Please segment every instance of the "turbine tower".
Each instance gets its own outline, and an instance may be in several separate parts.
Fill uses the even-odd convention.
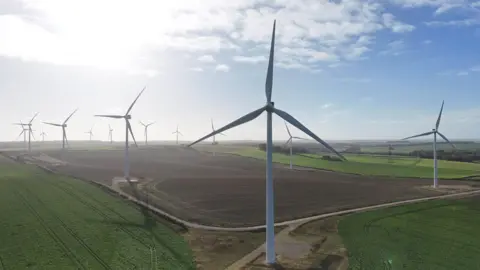
[[[109,123],[109,137],[111,145],[113,142],[113,130],[110,125]]]
[[[266,168],[266,262],[269,264],[274,264],[276,259],[275,255],[274,234],[274,197],[272,171],[272,114],[275,113],[292,125],[298,128],[336,154],[344,160],[346,160],[342,155],[308,129],[291,115],[281,110],[274,107],[274,104],[271,99],[273,82],[274,47],[275,39],[275,22],[274,20],[273,28],[270,52],[265,88],[266,98],[266,104],[260,108],[243,116],[221,128],[199,139],[187,146],[191,146],[197,143],[222,132],[230,129],[253,120],[259,116],[266,110],[267,116],[267,127]]]
[[[65,144],[66,142],[68,146],[68,141],[66,133],[66,129],[68,120],[73,116],[78,109],[75,109],[66,119],[63,123],[64,124],[59,124],[47,122],[42,122],[45,124],[51,125],[53,126],[57,126],[62,128],[62,149],[65,149]]]
[[[455,149],[456,149],[455,145],[453,144],[441,133],[438,130],[440,123],[444,105],[444,101],[442,101],[441,109],[438,117],[436,123],[435,128],[431,131],[416,135],[404,138],[401,140],[405,140],[413,138],[427,136],[433,134],[433,147],[434,169],[434,175],[433,187],[436,188],[438,187],[438,173],[437,154],[437,150],[436,146],[437,142],[437,134],[441,137]]]
[[[24,135],[24,141],[26,141],[25,135],[26,137],[25,131],[28,131],[28,151],[31,152],[31,137],[33,136],[32,125],[33,120],[35,119],[38,114],[37,112],[32,119],[26,124],[21,123],[23,122],[13,124],[22,126],[23,129],[21,134],[20,135],[23,133]],[[27,126],[26,130],[25,127],[25,126]]]
[[[125,119],[126,129],[125,151],[125,155],[124,174],[126,180],[128,181],[130,180],[129,155],[128,148],[129,150],[129,131],[131,135],[136,147],[138,147],[129,121],[131,118],[130,112],[137,101],[146,88],[145,86],[130,106],[127,111],[125,115],[94,115],[97,117],[102,117],[118,119]]]
[[[20,125],[22,129],[21,133],[17,136],[17,141],[19,137],[20,138],[22,134],[24,135],[23,138],[24,136],[23,140],[25,149],[27,149],[26,132],[29,129],[25,128],[25,123],[24,125],[21,121],[20,123],[13,123],[16,125]]]
[[[284,121],[287,132],[288,132],[289,138],[286,142],[285,145],[287,145],[288,143],[290,150],[290,169],[292,169],[292,153],[293,143],[293,139],[308,140],[308,139],[300,137],[294,136],[291,135],[291,132],[290,132],[286,122]]]
[[[89,134],[89,140],[91,141],[92,140],[93,132],[93,125],[92,127],[89,131],[85,132],[85,133]]]
[[[156,122],[152,122],[148,124],[144,124],[141,120],[140,123],[140,124],[144,126],[144,130],[145,144],[146,146],[148,143],[148,127],[154,124]]]
[[[183,134],[179,131],[178,126],[178,124],[176,130],[177,131],[172,132],[172,134],[176,134],[176,143],[178,146],[178,137],[179,135],[183,136]],[[212,125],[213,127],[213,122]]]

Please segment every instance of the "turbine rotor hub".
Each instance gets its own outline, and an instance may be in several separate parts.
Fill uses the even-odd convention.
[[[268,103],[267,101],[266,110],[268,112],[273,112],[274,104],[273,100],[272,102]]]
[[[125,119],[130,120],[131,119],[131,115],[125,115]]]

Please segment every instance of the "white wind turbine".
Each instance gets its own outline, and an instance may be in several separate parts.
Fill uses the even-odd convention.
[[[300,137],[294,136],[292,136],[290,131],[289,130],[287,123],[284,120],[285,126],[286,127],[289,137],[290,138],[286,141],[285,145],[287,145],[288,143],[290,150],[290,169],[292,169],[292,153],[293,143],[293,139],[308,140],[308,139]]]
[[[211,122],[212,132],[215,132],[214,124],[213,123],[213,119],[211,119]],[[213,138],[212,144],[215,145],[217,143],[215,139],[215,135],[213,135],[212,140]],[[220,133],[217,134],[221,135],[226,136],[226,135],[220,132]]]
[[[140,124],[144,126],[144,130],[145,144],[146,146],[148,143],[148,127],[154,124],[156,122],[152,122],[148,124],[144,124],[141,120],[140,123]]]
[[[46,135],[46,133],[42,131],[40,134],[41,137],[42,135],[42,142],[44,142],[44,139]]]
[[[90,134],[89,135],[89,141],[91,141],[93,136],[93,125],[92,128],[88,131],[84,133]]]
[[[45,124],[51,125],[53,126],[57,126],[62,128],[62,149],[65,149],[65,143],[69,144],[68,143],[68,141],[66,133],[66,129],[68,120],[73,116],[78,109],[75,109],[66,119],[63,123],[64,124],[59,124],[47,122],[42,122]]]
[[[102,117],[118,119],[125,119],[126,129],[125,151],[125,152],[124,175],[126,180],[130,180],[129,151],[128,153],[129,145],[129,131],[135,144],[138,147],[129,121],[131,118],[130,112],[137,101],[146,88],[145,86],[130,106],[127,111],[125,115],[94,115],[97,117]]]
[[[109,123],[109,137],[111,145],[113,142],[113,130],[110,125]]]
[[[438,187],[438,174],[437,155],[437,151],[436,147],[437,141],[437,134],[441,137],[447,142],[455,149],[456,149],[455,145],[450,142],[443,134],[438,131],[439,126],[441,119],[442,114],[444,105],[444,101],[442,101],[441,109],[438,117],[436,123],[435,128],[431,131],[416,135],[404,138],[401,140],[405,140],[413,138],[427,136],[433,134],[433,147],[434,169],[434,179],[433,187],[436,188]]]
[[[267,72],[267,77],[265,86],[266,100],[266,105],[252,112],[247,114],[219,129],[199,139],[187,146],[191,146],[210,137],[232,128],[253,120],[259,116],[265,111],[267,112],[267,137],[266,160],[266,262],[270,264],[274,264],[276,259],[275,255],[274,234],[274,196],[272,170],[272,114],[275,113],[289,123],[301,130],[320,143],[343,159],[346,160],[342,155],[308,129],[291,115],[274,107],[274,104],[271,100],[273,81],[274,48],[275,38],[275,22],[274,20],[269,60]]]
[[[28,131],[28,128],[25,128],[25,123],[24,125],[21,121],[20,123],[15,123],[15,125],[20,125],[22,129],[21,133],[19,135],[18,134],[17,141],[19,137],[20,138],[22,134],[24,135],[23,138],[24,146],[26,150],[27,148],[26,131]]]
[[[183,136],[183,134],[179,131],[178,126],[178,124],[176,130],[177,131],[172,132],[172,134],[176,134],[176,143],[178,146],[178,137],[179,135]]]
[[[31,137],[33,136],[32,123],[38,114],[37,112],[32,119],[26,124],[21,123],[23,122],[13,124],[22,126],[22,132],[19,136],[23,133],[24,135],[24,141],[26,144],[26,136],[25,132],[28,131],[28,150],[30,153],[31,149]],[[27,126],[27,128],[24,127]]]

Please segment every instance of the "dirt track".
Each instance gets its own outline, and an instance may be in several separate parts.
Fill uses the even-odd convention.
[[[220,155],[215,156],[179,147],[167,146],[153,149],[134,149],[130,152],[132,176],[150,178],[155,180],[144,184],[143,190],[149,193],[149,201],[162,209],[183,219],[209,225],[218,225],[235,226],[264,224],[265,216],[265,162],[236,156]],[[358,176],[316,171],[291,171],[279,165],[274,168],[276,220],[281,221],[345,209],[439,194],[438,192],[419,189],[415,186],[431,184],[429,181],[414,179],[394,179]],[[76,151],[63,152],[59,151],[43,151],[46,155],[67,162],[67,165],[54,166],[55,170],[82,178],[110,184],[113,177],[123,175],[123,150]],[[459,181],[448,181],[443,180],[442,184],[459,184]]]

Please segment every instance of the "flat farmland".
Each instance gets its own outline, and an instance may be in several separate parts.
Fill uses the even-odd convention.
[[[216,156],[191,149],[172,146],[132,149],[130,155],[132,176],[140,178],[140,182],[136,191],[143,200],[147,200],[159,208],[183,219],[207,225],[236,226],[263,225],[265,218],[265,163],[259,160],[222,154]],[[346,209],[427,196],[439,195],[439,192],[418,188],[432,183],[428,180],[384,177],[368,177],[321,171],[292,171],[281,165],[276,165],[273,172],[275,185],[275,211],[276,221],[283,221]],[[49,166],[62,173],[111,185],[112,178],[123,175],[123,150],[91,150],[87,151],[73,150],[64,152],[58,151],[42,151],[48,156],[64,161],[67,165]],[[467,181],[453,181],[442,180],[441,185],[475,184]],[[133,193],[132,187],[124,186],[122,190]]]

